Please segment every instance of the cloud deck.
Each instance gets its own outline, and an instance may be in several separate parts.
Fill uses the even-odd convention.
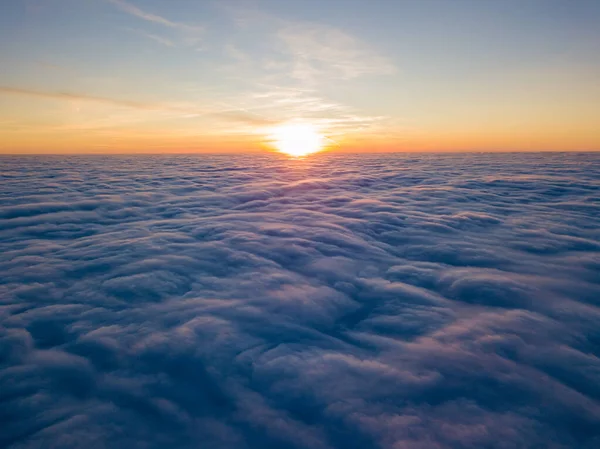
[[[598,448],[600,443],[600,156],[590,154],[432,155],[323,156],[293,161],[276,156],[45,157],[3,157],[0,182],[0,446],[15,449],[49,447],[72,448],[370,448]]]

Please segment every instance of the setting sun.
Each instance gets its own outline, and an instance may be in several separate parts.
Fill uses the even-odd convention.
[[[295,157],[299,157],[318,152],[324,149],[324,138],[313,125],[307,124],[290,124],[280,126],[273,130],[271,136],[271,143],[278,151]]]

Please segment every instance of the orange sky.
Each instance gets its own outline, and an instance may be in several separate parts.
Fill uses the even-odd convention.
[[[85,2],[50,0],[33,9],[20,0],[0,6],[0,56],[3,68],[0,74],[0,153],[137,153],[263,151],[274,148],[270,137],[291,124],[301,123],[323,135],[327,151],[543,151],[600,150],[600,47],[600,8],[589,2],[573,4],[569,15],[537,2],[515,9],[513,2],[381,2],[376,9],[360,2],[348,4],[348,10],[332,9],[336,2],[327,1],[305,5],[269,1],[210,3],[173,2],[108,0]]]

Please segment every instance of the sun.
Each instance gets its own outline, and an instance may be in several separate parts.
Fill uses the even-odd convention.
[[[310,124],[286,124],[274,128],[270,136],[270,140],[273,146],[279,151],[294,157],[299,157],[318,152],[324,149],[324,137],[319,132],[316,127]]]

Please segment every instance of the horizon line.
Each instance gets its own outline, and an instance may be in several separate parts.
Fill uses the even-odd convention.
[[[255,155],[259,154],[266,155],[279,155],[289,157],[287,154],[277,151],[253,150],[246,150],[244,151],[221,151],[217,152],[209,151],[170,151],[138,152],[134,151],[96,152],[96,151],[84,152],[0,152],[0,157],[5,156],[143,156],[212,155]],[[462,150],[404,150],[382,151],[343,151],[338,150],[328,151],[322,151],[304,156],[301,158],[313,157],[321,155],[336,154],[372,155],[385,154],[486,154],[544,153],[566,153],[570,154],[577,153],[600,153],[600,149],[582,150],[510,150],[506,149],[494,150],[460,149]]]

